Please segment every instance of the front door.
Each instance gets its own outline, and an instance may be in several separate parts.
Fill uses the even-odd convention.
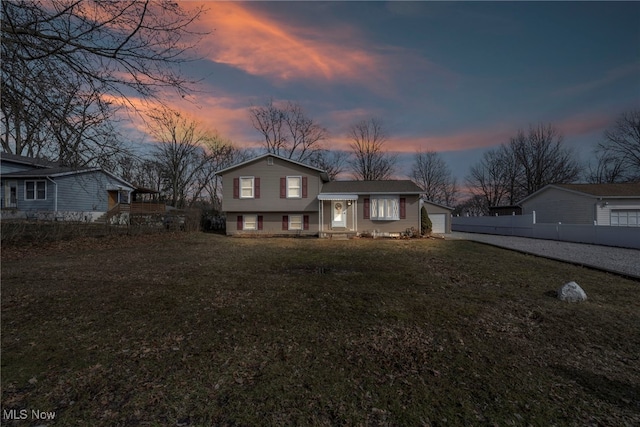
[[[13,208],[17,207],[17,182],[15,181],[5,182],[5,200],[4,207],[8,207]]]
[[[119,200],[118,195],[118,191],[116,190],[109,190],[108,193],[108,210],[110,210],[115,206],[118,204]]]
[[[347,206],[345,201],[332,201],[332,227],[337,228],[346,227],[346,216]]]

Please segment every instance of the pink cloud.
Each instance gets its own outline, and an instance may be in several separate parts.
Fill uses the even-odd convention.
[[[574,96],[593,91],[608,86],[628,77],[636,77],[640,72],[640,62],[636,62],[608,70],[605,74],[598,78],[589,81],[578,83],[558,91],[556,95],[563,96]]]
[[[413,152],[417,150],[442,151],[459,151],[471,149],[492,147],[509,141],[510,138],[514,133],[513,129],[499,124],[498,126],[484,129],[473,129],[454,132],[444,135],[419,135],[394,138],[390,139],[389,148],[394,151],[403,152]]]
[[[304,27],[280,20],[263,12],[251,8],[251,4],[244,4],[229,2],[213,2],[198,24],[203,31],[208,30],[212,32],[199,46],[201,54],[209,60],[231,66],[252,75],[262,76],[280,82],[295,80],[309,80],[323,82],[346,82],[365,85],[378,91],[388,91],[393,84],[393,75],[408,66],[451,77],[449,73],[409,50],[390,46],[369,46],[363,35],[354,28],[346,25],[335,25],[330,28],[318,28]],[[183,3],[183,7],[197,7],[199,3]]]
[[[558,122],[556,125],[561,132],[565,137],[569,137],[585,135],[595,132],[601,132],[613,123],[613,119],[610,115],[600,114],[584,114],[586,115],[581,115],[569,117]]]

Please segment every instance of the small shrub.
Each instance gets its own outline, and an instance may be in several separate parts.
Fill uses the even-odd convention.
[[[428,215],[428,213],[425,206],[422,206],[421,211],[421,231],[422,235],[426,235],[431,234],[432,227],[432,223]]]

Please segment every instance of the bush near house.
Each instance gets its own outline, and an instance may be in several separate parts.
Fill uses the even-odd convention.
[[[427,235],[431,233],[432,227],[432,223],[429,217],[427,212],[426,207],[422,206],[420,213],[421,213],[421,231],[423,235]]]

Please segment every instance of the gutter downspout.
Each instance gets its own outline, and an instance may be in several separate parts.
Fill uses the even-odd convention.
[[[54,212],[58,213],[58,187],[56,182],[49,177],[45,177],[48,178],[46,179],[53,183],[55,187],[54,200]]]

